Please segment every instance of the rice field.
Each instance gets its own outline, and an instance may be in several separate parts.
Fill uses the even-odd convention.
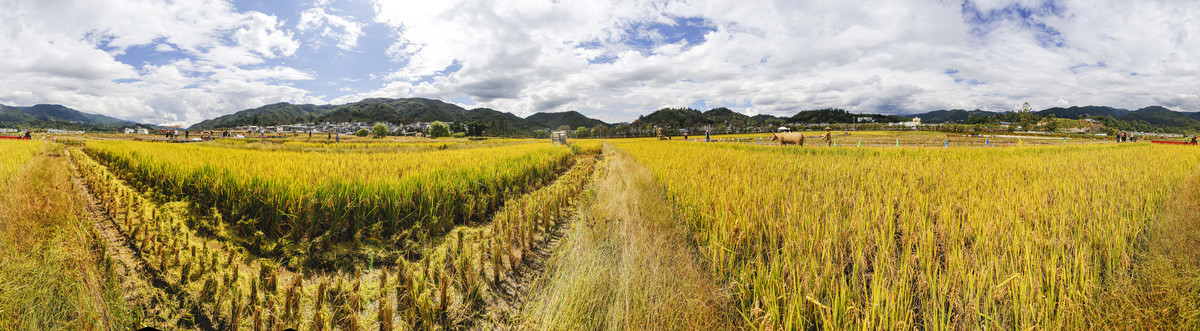
[[[642,139],[572,139],[569,146],[519,139],[352,142],[222,140],[191,144],[78,139],[54,143],[0,141],[6,152],[0,168],[10,174],[35,157],[63,167],[54,171],[78,181],[44,190],[83,197],[93,217],[70,222],[96,224],[80,244],[92,248],[94,278],[110,280],[108,298],[129,305],[116,328],[140,326],[198,329],[400,330],[617,328],[678,329],[1106,329],[1141,325],[1168,329],[1200,325],[1200,295],[1200,259],[1188,256],[1200,246],[1195,209],[1200,200],[1200,149],[1189,146],[1092,142],[977,146],[927,143],[948,136],[921,132],[851,134],[894,144],[783,147],[757,143],[755,135],[712,142]]]
[[[40,153],[42,145],[42,141],[22,140],[0,140],[0,151],[3,151],[3,156],[0,160],[0,184],[4,184],[20,167],[24,165],[31,159]]]
[[[267,151],[310,152],[343,153],[387,153],[424,151],[489,147],[533,143],[528,139],[512,139],[496,138],[479,140],[457,139],[424,139],[420,138],[400,139],[393,139],[377,141],[371,140],[348,140],[344,142],[335,142],[331,140],[302,140],[286,139],[282,140],[266,139],[237,139],[225,138],[203,143],[205,145]]]
[[[1172,209],[1167,202],[1200,165],[1200,150],[1148,144],[977,149],[945,148],[785,148],[750,145],[644,141],[618,144],[648,167],[682,210],[714,277],[734,287],[737,314],[749,328],[829,329],[951,328],[958,329],[1089,329],[1096,311],[1118,298],[1105,297],[1107,292],[1132,279],[1139,236]]]
[[[1088,145],[1114,143],[1114,140],[1102,136],[1088,135],[1043,135],[992,133],[969,134],[947,133],[932,131],[851,131],[833,130],[833,144],[818,141],[826,131],[798,131],[806,136],[806,146],[819,147],[835,146],[840,147],[1014,147],[1048,145]],[[771,140],[771,133],[747,133],[745,134],[715,135],[710,136],[710,142],[717,142],[775,146],[779,143]],[[689,135],[687,141],[702,142],[705,137],[701,134]],[[676,136],[671,140],[680,140],[683,136]]]
[[[406,257],[333,271],[307,270],[280,265],[277,260],[254,255],[227,241],[204,234],[192,226],[183,202],[155,202],[82,152],[71,151],[70,155],[88,185],[102,200],[116,228],[130,240],[154,274],[162,280],[172,301],[163,303],[165,316],[148,316],[149,322],[205,329],[275,329],[300,326],[305,330],[341,330],[373,329],[386,330],[462,328],[477,315],[471,310],[486,300],[493,301],[519,270],[531,251],[542,245],[547,233],[563,220],[588,180],[595,163],[594,156],[584,155],[552,183],[506,203],[486,225],[460,227],[421,248],[417,259]]]
[[[442,233],[456,224],[481,220],[509,198],[548,181],[570,164],[573,155],[571,149],[545,144],[531,144],[456,150],[345,155],[337,153],[266,151],[184,144],[165,144],[113,141],[88,142],[87,153],[140,187],[153,189],[164,194],[188,199],[202,206],[215,208],[240,236],[254,236],[256,232],[269,239],[288,237],[294,240],[324,236],[334,241],[363,237],[385,238],[414,226]]]

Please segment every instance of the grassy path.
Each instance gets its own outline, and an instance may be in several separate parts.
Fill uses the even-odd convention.
[[[8,330],[67,329],[118,329],[130,327],[139,312],[124,303],[122,290],[107,264],[83,209],[84,203],[77,194],[61,145],[46,143],[40,154],[22,167],[0,190],[0,329]]]
[[[663,197],[651,174],[624,152],[606,144],[606,160],[592,189],[586,192],[577,220],[567,230],[560,248],[549,262],[549,269],[535,290],[535,296],[523,307],[521,327],[535,329],[699,329],[704,330],[728,328],[722,307],[727,300],[727,292],[708,278],[696,253],[681,228],[678,213]]]

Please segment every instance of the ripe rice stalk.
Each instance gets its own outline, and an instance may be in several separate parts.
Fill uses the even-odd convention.
[[[149,144],[113,141],[90,143],[85,151],[101,163],[115,169],[126,179],[138,186],[155,188],[164,193],[215,206],[226,220],[253,218],[259,220],[250,225],[226,222],[238,233],[249,234],[262,229],[269,240],[288,234],[313,238],[327,233],[339,240],[349,240],[379,222],[402,221],[398,226],[383,227],[389,229],[405,229],[424,219],[432,229],[447,229],[451,225],[469,221],[471,216],[501,207],[498,201],[523,193],[524,188],[541,185],[565,169],[572,159],[571,151],[562,147],[534,144],[487,148],[396,154],[366,154],[350,163],[337,154],[268,152],[204,146]],[[312,222],[331,218],[338,222]],[[295,231],[299,226],[313,231]],[[297,181],[293,178],[309,178],[313,180]]]
[[[1136,279],[1133,269],[1139,233],[1159,217],[1180,183],[1200,166],[1200,151],[1145,144],[993,148],[987,149],[955,148],[810,149],[728,144],[682,144],[633,140],[615,144],[646,166],[661,183],[663,194],[684,213],[687,228],[707,261],[712,277],[732,285],[736,307],[745,324],[767,328],[884,329],[888,328],[1021,329],[1036,328],[1079,329],[1095,327],[1088,318],[1115,285]]]

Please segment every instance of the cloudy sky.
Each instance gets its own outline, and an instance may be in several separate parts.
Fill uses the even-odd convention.
[[[772,0],[611,1],[593,0],[234,0],[0,0],[0,104],[19,106],[50,103],[147,123],[186,124],[274,102],[343,104],[369,97],[428,97],[453,102],[466,108],[487,107],[524,116],[535,112],[575,110],[610,122],[629,121],[660,107],[729,108],[749,114],[791,115],[800,110],[837,107],[857,112],[910,113],[949,108],[1012,110],[1027,101],[1036,108],[1071,105],[1105,105],[1128,108],[1161,105],[1184,111],[1200,111],[1200,1],[1066,0],[1062,1],[940,0],[820,1]]]

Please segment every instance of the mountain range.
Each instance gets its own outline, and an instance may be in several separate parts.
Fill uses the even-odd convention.
[[[142,125],[135,122],[115,118],[103,115],[86,113],[60,105],[40,104],[27,107],[20,107],[8,106],[0,104],[0,127],[27,127],[31,126],[42,127],[51,127],[63,129],[78,129],[96,131],[116,130],[121,127]]]
[[[563,125],[573,128],[582,126],[609,125],[602,121],[590,118],[574,111],[551,113],[538,113],[522,118],[510,113],[502,112],[487,108],[477,108],[468,110],[456,105],[437,100],[421,98],[371,98],[344,105],[320,105],[279,103],[246,110],[204,121],[191,126],[190,130],[202,130],[252,125],[264,126],[316,122],[384,122],[398,124],[434,121],[468,123],[480,123],[488,126],[490,132],[498,134],[526,132],[537,129],[557,128]]]
[[[490,134],[522,134],[541,129],[589,127],[614,125],[573,111],[535,114],[523,118],[516,115],[487,108],[466,109],[443,101],[421,98],[371,98],[343,105],[324,105],[277,103],[249,109],[203,121],[191,126],[191,131],[253,125],[263,126],[317,122],[384,122],[398,124],[435,121],[484,124]],[[929,124],[952,123],[997,123],[1013,120],[1018,113],[955,109],[904,115],[863,114],[837,109],[808,110],[786,117],[761,114],[752,116],[720,107],[704,111],[687,108],[664,108],[642,116],[629,125],[637,127],[696,128],[706,125],[724,125],[743,127],[797,123],[857,123],[867,118],[876,123],[903,122],[916,117]],[[1200,113],[1174,111],[1158,105],[1134,110],[1101,106],[1074,106],[1049,108],[1031,112],[1027,119],[1060,118],[1070,119],[1091,118],[1117,130],[1172,132],[1200,132]],[[46,127],[100,131],[112,131],[131,126],[155,127],[107,116],[86,113],[60,105],[39,104],[27,107],[0,106],[0,127]]]
[[[1134,110],[1101,106],[1074,106],[1049,108],[1039,111],[1031,112],[1036,119],[1047,118],[1076,119],[1087,118],[1098,120],[1107,126],[1120,130],[1127,130],[1153,132],[1172,132],[1181,133],[1187,131],[1200,131],[1200,113],[1174,111],[1161,106],[1152,106]],[[924,123],[979,123],[996,122],[1004,119],[1013,112],[1000,113],[977,110],[969,110],[956,109],[936,111],[921,114],[909,115],[921,118]]]

